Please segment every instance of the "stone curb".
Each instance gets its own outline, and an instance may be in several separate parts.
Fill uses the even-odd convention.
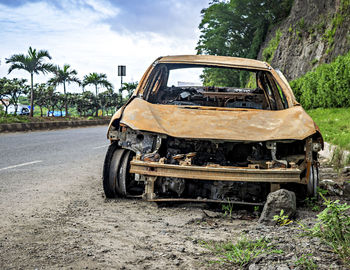
[[[29,131],[37,130],[54,129],[73,127],[78,127],[98,125],[105,125],[109,124],[110,120],[106,119],[99,119],[95,120],[89,120],[67,121],[60,121],[44,122],[22,123],[4,124],[0,124],[0,133],[6,132]]]

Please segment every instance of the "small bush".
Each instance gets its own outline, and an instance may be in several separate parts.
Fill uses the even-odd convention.
[[[323,241],[326,244],[332,248],[334,252],[338,254],[340,258],[344,261],[344,263],[350,266],[350,217],[349,213],[350,205],[340,203],[339,200],[333,201],[326,199],[321,193],[320,195],[324,200],[324,204],[326,207],[322,212],[317,215],[317,223],[311,228],[307,228],[303,226],[307,236],[313,237],[317,237]]]

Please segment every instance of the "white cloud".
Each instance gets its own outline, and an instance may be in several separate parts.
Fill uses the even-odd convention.
[[[7,76],[7,70],[9,66],[5,64],[5,58],[17,53],[26,53],[29,46],[39,49],[47,49],[53,58],[52,61],[56,64],[62,65],[67,62],[72,68],[76,69],[80,78],[91,72],[106,73],[110,81],[119,89],[120,80],[117,76],[117,66],[122,64],[127,66],[127,75],[124,81],[138,81],[148,66],[160,55],[183,54],[191,54],[196,53],[194,49],[198,38],[197,23],[199,16],[194,20],[192,37],[183,38],[154,33],[127,32],[119,33],[112,30],[106,19],[119,15],[119,9],[106,2],[92,0],[80,1],[65,0],[61,2],[62,8],[43,2],[28,3],[18,7],[10,7],[0,4],[0,58],[1,62],[0,69],[0,77]],[[29,78],[29,73],[14,71],[8,77],[20,77]],[[49,76],[36,76],[36,82],[45,82]],[[77,91],[76,87],[72,85],[71,90]]]

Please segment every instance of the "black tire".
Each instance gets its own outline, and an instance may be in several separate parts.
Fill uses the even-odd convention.
[[[318,197],[317,187],[318,187],[319,180],[318,167],[311,165],[310,170],[309,180],[307,184],[307,195],[311,197]]]
[[[119,171],[119,179],[118,177],[119,185],[119,192],[120,196],[125,197],[128,195],[138,195],[142,194],[144,187],[139,185],[134,179],[134,175],[129,172],[130,168],[130,162],[134,156],[134,154],[132,151],[126,150],[121,161]]]
[[[103,170],[103,184],[104,192],[107,198],[116,198],[118,194],[119,186],[118,176],[119,172],[120,162],[125,151],[124,149],[120,149],[117,143],[112,143],[109,147],[105,158]]]

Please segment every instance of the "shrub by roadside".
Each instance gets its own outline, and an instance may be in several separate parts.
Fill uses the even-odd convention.
[[[59,117],[36,117],[30,118],[29,116],[17,115],[9,115],[5,116],[0,114],[0,124],[24,123],[34,123],[49,122],[70,121],[94,120],[105,119],[110,119],[110,117]]]

